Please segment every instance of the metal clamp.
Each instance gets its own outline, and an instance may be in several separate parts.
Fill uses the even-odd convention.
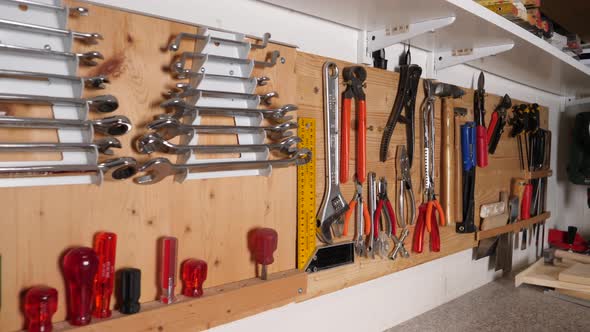
[[[72,81],[77,82],[83,82],[86,88],[102,89],[106,88],[106,84],[110,83],[109,79],[103,75],[85,78],[76,76],[68,75],[63,75],[47,73],[21,71],[0,69],[0,77],[12,78],[26,80],[43,80],[48,81],[52,79],[56,79]]]
[[[20,30],[30,31],[36,33],[42,33],[61,36],[66,37],[71,35],[74,38],[82,41],[87,44],[97,44],[99,40],[103,39],[102,35],[95,33],[86,33],[43,26],[8,20],[0,19],[0,25],[6,26],[10,28],[14,28]]]
[[[34,104],[47,105],[71,105],[79,107],[88,107],[88,109],[101,113],[109,113],[114,111],[119,107],[118,100],[113,95],[102,95],[86,99],[80,98],[74,98],[32,95],[10,94],[0,93],[0,103]]]
[[[94,51],[83,53],[62,52],[42,49],[11,45],[0,43],[0,51],[5,51],[23,53],[29,53],[37,55],[54,58],[67,58],[78,59],[81,64],[88,66],[95,66],[99,63],[93,60],[98,59],[104,59],[104,56],[99,51]]]
[[[246,45],[250,44],[250,48],[261,49],[266,48],[271,35],[270,33],[265,33],[261,39],[263,41],[259,44],[251,44],[248,42],[216,37],[208,35],[204,35],[188,33],[183,32],[176,35],[169,47],[169,51],[175,51],[179,50],[182,39],[203,40],[209,40],[215,43],[239,45]]]
[[[132,125],[129,119],[124,116],[116,116],[93,120],[52,119],[40,118],[31,118],[9,117],[0,117],[0,128],[22,128],[45,129],[67,129],[92,130],[105,135],[117,136],[124,135],[132,129]]]
[[[0,143],[0,152],[59,152],[82,151],[100,153],[107,155],[113,155],[114,153],[110,148],[122,148],[121,142],[117,139],[113,137],[105,137],[107,138],[99,139],[92,143]]]

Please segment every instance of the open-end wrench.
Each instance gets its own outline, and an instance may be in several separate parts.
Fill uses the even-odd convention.
[[[375,252],[379,249],[375,247],[378,245],[375,240],[375,233],[379,231],[378,229],[375,229],[375,225],[374,221],[375,217],[375,213],[377,205],[377,192],[376,173],[370,172],[368,175],[368,198],[367,196],[369,213],[371,221],[370,233],[367,239],[367,257],[375,258]]]
[[[183,52],[178,59],[171,66],[171,70],[175,72],[178,79],[183,79],[202,74],[205,72],[195,72],[185,67],[187,59],[197,59],[201,60],[206,59],[218,62],[223,62],[231,64],[239,64],[246,65],[253,64],[254,66],[265,67],[273,67],[276,63],[280,55],[280,51],[272,51],[267,61],[256,61],[249,59],[244,59],[208,54],[189,52]]]
[[[13,94],[0,93],[0,103],[36,104],[45,105],[73,105],[79,107],[88,107],[88,109],[101,113],[109,113],[114,111],[119,107],[118,100],[113,95],[102,95],[86,99],[80,98],[74,98],[58,97],[33,95]]]
[[[253,83],[255,83],[255,86],[265,86],[270,80],[270,78],[266,76],[254,77],[246,77],[230,75],[216,74],[211,74],[203,72],[183,71],[179,73],[177,72],[172,73],[175,78],[179,79],[196,78],[190,83],[177,83],[177,88],[178,86],[189,85],[196,86],[200,84],[204,79],[213,79],[221,81],[234,82],[239,82],[243,84],[247,84],[248,87]]]
[[[134,181],[139,184],[154,184],[159,182],[168,176],[186,175],[190,173],[222,171],[238,170],[257,169],[272,167],[286,167],[292,165],[303,165],[307,163],[311,160],[311,151],[306,149],[301,149],[296,152],[286,159],[270,160],[258,160],[223,162],[210,162],[191,164],[174,164],[165,158],[157,158],[149,161],[140,167],[138,171],[147,173],[145,175],[135,178]]]
[[[70,165],[50,165],[28,166],[0,166],[0,178],[14,178],[37,177],[66,176],[95,175],[101,179],[108,174],[110,179],[117,180],[123,180],[131,177],[137,173],[137,163],[135,159],[128,157],[120,158],[110,159],[98,164]]]
[[[267,32],[261,37],[253,37],[253,39],[261,40],[261,43],[257,44],[252,44],[244,40],[241,41],[237,40],[218,37],[207,35],[195,34],[183,32],[178,34],[177,34],[169,46],[169,51],[176,51],[180,48],[180,44],[183,39],[202,40],[209,40],[214,43],[238,45],[249,44],[251,48],[256,49],[262,49],[266,48],[271,37],[271,34]]]
[[[282,154],[290,155],[297,151],[297,144],[302,141],[299,137],[293,136],[277,143],[263,144],[220,145],[183,145],[171,143],[156,133],[149,133],[139,138],[136,142],[136,147],[137,151],[144,154],[148,154],[156,152],[162,152],[170,154],[184,154],[192,152],[197,153],[241,153],[254,152],[277,151]]]
[[[56,119],[36,118],[27,118],[6,116],[8,117],[0,117],[0,128],[22,128],[45,129],[67,129],[90,130],[107,135],[118,136],[123,135],[130,131],[132,127],[130,120],[124,116],[114,116],[101,119],[91,120]]]
[[[4,0],[3,2],[13,3],[13,4],[18,6],[23,5],[40,8],[50,9],[59,12],[63,12],[67,15],[72,16],[88,16],[89,12],[88,8],[82,7],[70,7],[57,5],[29,0]]]
[[[392,261],[396,259],[398,254],[401,253],[402,257],[407,258],[410,256],[404,245],[404,242],[406,238],[407,238],[409,234],[409,230],[405,227],[402,231],[400,238],[399,238],[394,234],[393,233],[391,237],[394,242],[395,246],[394,250],[393,250],[389,256],[389,257]]]
[[[108,155],[113,155],[114,153],[110,148],[123,148],[119,140],[113,137],[107,137],[96,140],[92,143],[0,143],[0,153],[3,152],[62,152],[79,151],[96,152]]]
[[[234,99],[255,100],[259,103],[262,103],[266,105],[270,105],[272,97],[278,97],[278,93],[274,92],[270,92],[265,94],[253,94],[237,92],[232,92],[209,90],[205,90],[190,86],[190,85],[182,83],[178,83],[177,87],[181,91],[171,91],[170,96],[174,98],[182,98],[194,96],[198,96],[216,98],[229,98]]]
[[[30,80],[41,80],[48,81],[52,79],[56,79],[65,80],[76,82],[82,82],[86,88],[99,89],[104,89],[108,83],[111,83],[106,76],[101,75],[87,78],[69,75],[63,75],[47,73],[21,71],[0,69],[0,77],[13,78],[17,79]]]
[[[325,179],[325,189],[322,202],[316,216],[317,236],[320,241],[329,244],[333,244],[333,231],[337,231],[337,227],[331,227],[335,224],[342,224],[344,215],[350,208],[340,192],[339,167],[339,153],[338,122],[338,101],[340,97],[338,89],[338,79],[339,73],[337,65],[332,62],[326,62],[323,67],[324,91],[324,113],[326,166]]]
[[[65,58],[78,59],[81,64],[88,66],[95,66],[99,64],[94,60],[98,59],[104,59],[104,56],[100,52],[94,51],[83,53],[62,52],[49,50],[26,47],[11,45],[0,43],[0,51],[4,51],[20,53],[28,53],[46,57],[57,58]]]
[[[190,105],[180,98],[172,98],[162,103],[160,106],[164,108],[171,108],[175,109],[175,112],[170,114],[173,118],[180,119],[186,116],[194,116],[198,113],[199,115],[222,116],[257,116],[261,114],[264,118],[272,120],[277,123],[281,123],[292,120],[292,116],[288,116],[287,113],[297,110],[297,106],[289,104],[283,106],[275,109],[240,108],[215,107],[205,106],[198,106]]]
[[[96,33],[84,33],[75,31],[60,29],[21,22],[14,21],[2,19],[0,19],[0,26],[4,26],[18,30],[30,31],[35,33],[39,33],[48,34],[66,37],[70,36],[87,44],[96,44],[98,40],[102,40],[103,38],[100,34]]]
[[[255,134],[266,133],[268,137],[274,140],[289,137],[294,133],[289,129],[297,129],[297,122],[288,122],[273,126],[234,126],[212,125],[187,125],[182,123],[176,119],[163,116],[157,119],[148,124],[147,128],[158,132],[160,136],[167,140],[182,135],[192,135],[193,133],[206,134],[240,134],[244,133]]]

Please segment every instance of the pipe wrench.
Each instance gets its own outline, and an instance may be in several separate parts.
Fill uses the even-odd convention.
[[[325,189],[322,202],[316,216],[317,236],[319,240],[327,244],[333,244],[333,235],[340,236],[340,227],[332,227],[334,224],[339,225],[343,225],[343,218],[345,213],[349,210],[349,206],[340,191],[339,167],[338,116],[338,101],[339,97],[338,84],[338,79],[339,73],[337,65],[332,62],[326,62],[323,67],[324,89],[324,108],[325,148],[326,154]]]

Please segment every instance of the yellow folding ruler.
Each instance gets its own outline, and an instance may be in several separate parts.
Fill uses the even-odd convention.
[[[298,135],[302,140],[298,147],[309,149],[312,153],[312,157],[310,162],[304,165],[297,167],[298,173],[297,181],[298,189],[297,200],[298,198],[298,206],[297,247],[297,268],[303,271],[307,262],[316,249],[316,159],[315,155],[316,121],[314,118],[298,118]]]

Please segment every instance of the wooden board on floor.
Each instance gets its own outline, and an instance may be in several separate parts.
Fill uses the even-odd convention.
[[[578,284],[586,285],[590,285],[590,264],[577,263],[558,274],[558,278],[560,281],[573,283]]]
[[[72,246],[92,246],[93,235],[100,230],[118,233],[116,267],[136,267],[142,270],[141,302],[154,301],[159,288],[156,282],[157,239],[168,234],[179,238],[178,259],[199,258],[209,262],[209,272],[205,287],[211,287],[255,277],[255,267],[248,252],[246,237],[249,230],[260,225],[278,230],[279,240],[274,263],[269,268],[270,273],[293,269],[295,265],[296,207],[296,169],[291,168],[275,169],[270,177],[248,177],[188,181],[182,184],[174,183],[171,178],[155,185],[141,186],[128,181],[119,183],[104,183],[101,187],[84,185],[29,188],[0,188],[2,215],[0,219],[0,253],[2,257],[2,309],[0,313],[0,331],[12,331],[23,327],[21,292],[34,285],[46,284],[59,290],[59,308],[52,320],[61,321],[66,315],[64,283],[60,268],[60,258],[66,249]],[[103,34],[104,40],[93,47],[75,43],[75,51],[98,50],[106,57],[97,67],[81,67],[80,76],[106,74],[112,82],[105,90],[91,91],[86,95],[113,94],[118,98],[121,107],[114,113],[128,116],[135,126],[131,133],[121,138],[124,148],[116,152],[117,156],[132,156],[143,162],[150,157],[137,154],[131,147],[134,138],[147,132],[145,124],[163,111],[158,105],[163,100],[162,93],[168,91],[176,81],[162,68],[170,64],[173,54],[162,49],[173,35],[180,32],[196,32],[196,27],[83,3],[90,11],[90,16],[70,19],[69,29]],[[266,75],[272,79],[267,86],[259,88],[258,92],[277,91],[281,98],[273,100],[275,106],[295,102],[295,49],[272,44],[265,50],[253,52],[250,56],[262,61],[268,51],[279,50],[286,61],[263,71],[256,69],[255,76]],[[184,40],[182,46],[189,50],[193,45]],[[72,6],[78,3],[67,1]]]
[[[559,278],[559,274],[577,263],[577,262],[565,259],[561,261],[556,260],[554,265],[544,263],[544,259],[540,259],[525,270],[516,275],[515,280],[515,286],[517,287],[524,283],[534,285],[559,289],[569,290],[577,292],[581,292],[590,294],[590,285],[575,284],[575,283],[560,281]]]

